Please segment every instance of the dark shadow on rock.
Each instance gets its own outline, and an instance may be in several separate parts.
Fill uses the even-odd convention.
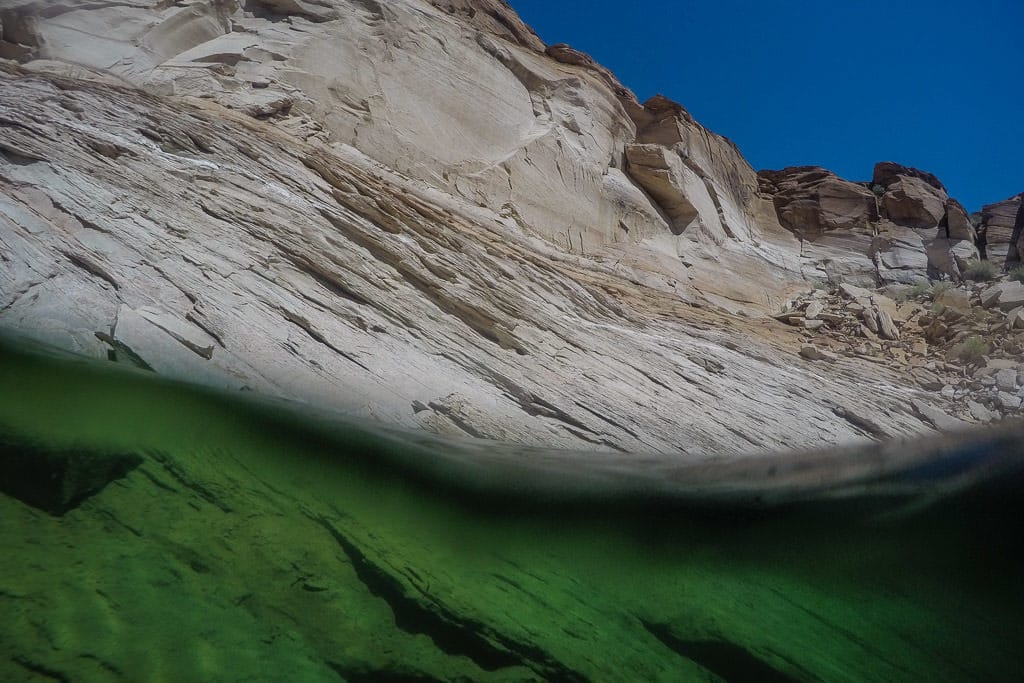
[[[87,499],[98,493],[109,483],[124,476],[144,461],[139,455],[103,452],[85,449],[51,449],[27,442],[20,442],[0,434],[0,491],[25,503],[59,517],[77,507]]]
[[[729,683],[795,683],[800,680],[774,668],[741,646],[725,640],[685,640],[677,636],[668,625],[644,622],[645,628],[667,647],[683,657],[696,663]]]

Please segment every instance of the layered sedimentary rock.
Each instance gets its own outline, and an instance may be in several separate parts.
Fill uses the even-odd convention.
[[[217,386],[306,401],[399,425],[537,444],[659,451],[742,451],[822,443],[926,429],[898,372],[851,358],[825,376],[799,356],[800,334],[768,318],[791,294],[835,273],[828,264],[855,260],[863,273],[887,273],[871,259],[895,229],[825,259],[799,229],[780,224],[773,201],[734,144],[702,127],[679,105],[659,96],[642,104],[605,69],[568,45],[545,46],[503,3],[486,1],[265,0],[169,4],[164,2],[10,2],[3,16],[1,51],[18,62],[3,66],[0,178],[0,327],[66,348]],[[907,257],[895,279],[925,276],[929,263]],[[925,248],[925,238],[906,227],[913,257]]]
[[[733,451],[844,440],[865,433],[833,409],[874,415],[886,434],[924,428],[907,407],[913,393],[891,374],[856,359],[824,377],[797,359],[794,334],[691,305],[697,293],[657,271],[569,255],[520,230],[516,222],[380,166],[352,148],[305,143],[272,125],[205,100],[158,98],[125,88],[35,75],[7,67],[0,90],[7,125],[0,129],[2,198],[2,327],[80,352],[230,389],[295,398],[400,425],[531,443],[636,450]],[[37,116],[39,102],[51,103],[47,119]]]
[[[1019,253],[1024,250],[1024,244],[1020,244],[1019,237],[1016,243],[1013,239],[1015,222],[1024,198],[1024,194],[1019,194],[997,203],[984,206],[981,213],[981,222],[979,229],[985,236],[988,258],[1001,268],[1004,264],[1012,246],[1016,247]]]
[[[932,174],[890,162],[881,162],[875,166],[872,183],[856,183],[845,180],[820,167],[797,167],[758,173],[762,192],[772,198],[782,224],[801,238],[802,256],[831,281],[847,280],[870,285],[893,282],[911,283],[925,278],[946,277],[960,280],[963,264],[977,256],[975,231],[963,206],[948,196],[942,183]]]

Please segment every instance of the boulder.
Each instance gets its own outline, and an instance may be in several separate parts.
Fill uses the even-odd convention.
[[[865,299],[870,300],[873,294],[870,290],[847,283],[841,283],[839,286],[839,291],[844,297],[853,301],[858,301],[861,299]]]
[[[1024,284],[1015,281],[997,283],[982,291],[979,295],[981,305],[985,308],[998,307],[1001,311],[1009,312],[1024,306]]]
[[[1009,312],[1024,306],[1024,284],[1014,281],[1013,282],[1003,283],[1001,293],[997,303],[1000,310]]]
[[[934,301],[943,305],[961,312],[969,311],[971,307],[971,296],[970,292],[956,288],[950,288],[941,292],[935,297]]]
[[[931,424],[936,428],[943,431],[956,431],[964,428],[967,424],[962,421],[948,415],[933,405],[918,399],[911,399],[911,406],[916,414],[925,421]]]
[[[965,208],[956,199],[950,198],[946,200],[945,209],[945,223],[946,237],[955,240],[963,240],[968,241],[973,244],[977,237],[975,229]]]
[[[801,347],[800,354],[803,358],[810,360],[823,360],[831,362],[835,362],[838,358],[836,355],[828,351],[823,350],[814,345],[807,344]]]
[[[996,385],[1001,391],[1012,392],[1016,390],[1018,373],[1015,369],[1000,369],[995,373]]]
[[[1008,329],[1024,329],[1024,307],[1020,307],[1014,309],[1007,314],[1007,325]]]
[[[918,177],[901,177],[887,186],[881,201],[884,214],[896,224],[916,229],[937,229],[946,216],[946,205],[947,197],[944,191],[938,189]]]
[[[831,231],[871,232],[871,223],[878,220],[878,210],[875,195],[862,185],[844,180],[833,173],[821,167],[808,166],[787,168],[777,171],[764,170],[757,173],[762,191],[771,195],[782,225],[804,239],[812,241],[824,233]]]
[[[984,424],[992,422],[996,416],[982,404],[974,401],[968,401],[968,409],[972,417]]]
[[[1019,411],[1023,402],[1020,396],[1003,391],[999,391],[996,399],[999,405],[1006,411]]]
[[[873,171],[872,184],[881,186],[886,189],[891,185],[898,182],[903,178],[915,178],[921,180],[930,187],[945,193],[945,187],[934,174],[911,167],[904,166],[894,162],[884,161],[876,164]]]
[[[979,293],[979,302],[985,309],[994,307],[998,302],[1002,294],[1002,286],[997,284],[987,288]]]
[[[896,340],[900,339],[900,333],[889,313],[880,308],[876,310],[878,321],[879,334],[884,338],[891,340]]]
[[[880,327],[877,312],[872,306],[864,310],[861,315],[864,326],[874,334],[880,334]]]

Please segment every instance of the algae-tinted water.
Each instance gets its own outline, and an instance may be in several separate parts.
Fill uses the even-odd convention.
[[[653,485],[642,456],[594,481],[582,456],[524,451],[522,457],[545,464],[527,474],[483,456],[502,447],[484,445],[477,465],[466,443],[390,434],[279,404],[258,403],[159,380],[151,373],[26,351],[3,342],[0,358],[0,680],[325,680],[600,680],[857,681],[1018,680],[1024,663],[1020,548],[1022,519],[1020,453],[1011,437],[969,439],[943,458],[866,478],[834,495],[819,487],[760,499],[750,486],[688,486],[688,470],[669,478],[677,488]]]

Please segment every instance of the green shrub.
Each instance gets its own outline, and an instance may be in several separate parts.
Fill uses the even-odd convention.
[[[953,284],[947,281],[936,282],[931,288],[930,295],[933,300],[939,297],[944,292],[953,288]]]
[[[1009,272],[1008,276],[1010,280],[1014,280],[1019,282],[1024,283],[1024,264],[1014,269]]]
[[[976,363],[980,361],[984,355],[990,351],[988,343],[984,339],[979,336],[974,335],[968,337],[951,349],[953,356],[966,363]]]
[[[875,184],[871,186],[871,191],[879,198],[883,197],[885,193],[885,187],[879,184]]]
[[[963,271],[963,276],[967,279],[977,281],[989,281],[995,279],[997,272],[995,265],[991,262],[987,260],[970,260]]]
[[[930,284],[926,281],[924,281],[902,290],[896,294],[896,299],[900,301],[905,301],[911,299],[915,299],[924,295],[930,290]]]

